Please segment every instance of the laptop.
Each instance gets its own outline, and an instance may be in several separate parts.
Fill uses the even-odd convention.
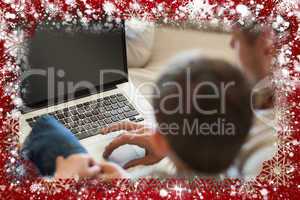
[[[97,160],[101,160],[104,149],[106,145],[121,133],[117,133],[105,135],[100,135],[100,129],[122,121],[130,121],[138,123],[143,123],[147,117],[143,110],[152,109],[149,104],[130,82],[128,78],[128,73],[126,52],[125,29],[124,22],[106,25],[108,23],[100,22],[97,24],[92,24],[88,27],[79,25],[68,25],[52,26],[51,23],[39,25],[34,34],[28,42],[28,53],[23,64],[25,69],[21,85],[22,90],[21,94],[24,104],[22,109],[21,126],[21,143],[31,130],[31,128],[39,117],[46,114],[53,116],[59,121],[75,135],[89,152]],[[121,156],[115,155],[116,159],[127,156],[127,160],[144,156],[145,150],[133,145],[128,145],[121,150],[118,151]],[[125,157],[121,162],[127,162]]]

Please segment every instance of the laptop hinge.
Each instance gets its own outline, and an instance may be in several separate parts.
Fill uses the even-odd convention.
[[[21,113],[24,114],[35,111],[49,107],[54,106],[71,101],[87,97],[95,94],[82,94],[84,95],[80,95],[76,96],[76,98],[65,100],[62,102],[57,102],[57,103],[45,106],[35,107],[37,108],[26,107],[20,108]],[[97,94],[98,93],[101,93],[115,89],[117,89],[117,85],[112,85],[108,86],[104,87],[106,88],[102,88],[102,90],[98,90]]]

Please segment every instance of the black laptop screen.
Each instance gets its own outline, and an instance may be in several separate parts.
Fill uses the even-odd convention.
[[[100,28],[96,29],[92,27],[85,29],[74,27],[56,29],[44,27],[38,28],[33,36],[28,43],[28,53],[24,78],[22,82],[22,97],[26,107],[37,108],[43,107],[84,96],[94,93],[127,80],[126,45],[125,47],[124,25],[122,24],[109,29]]]

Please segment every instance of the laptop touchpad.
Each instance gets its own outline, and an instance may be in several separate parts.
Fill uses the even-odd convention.
[[[132,160],[144,157],[145,155],[145,149],[135,145],[130,145],[126,144],[126,145],[121,146],[113,151],[111,155],[109,156],[108,160],[112,162],[116,163],[123,167],[124,167],[125,164]]]

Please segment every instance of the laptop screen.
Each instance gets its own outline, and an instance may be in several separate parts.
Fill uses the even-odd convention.
[[[124,23],[116,25],[112,24],[110,26],[102,24],[93,24],[88,27],[81,27],[80,25],[55,28],[43,25],[39,26],[34,34],[28,43],[28,53],[26,61],[22,84],[22,97],[25,106],[33,109],[44,107],[74,99],[101,91],[120,83],[127,81],[127,64],[125,38]]]

